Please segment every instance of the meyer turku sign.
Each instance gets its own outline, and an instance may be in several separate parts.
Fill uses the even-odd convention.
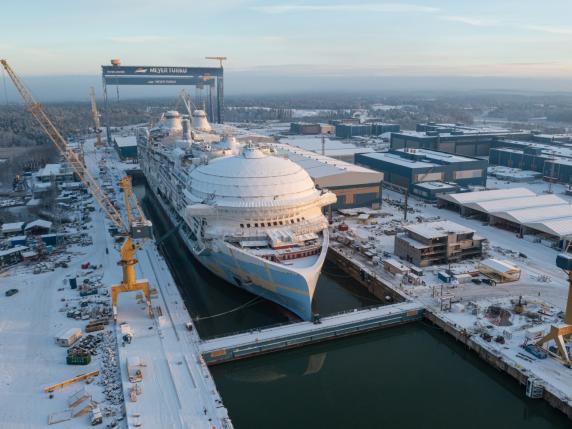
[[[223,83],[223,67],[193,67],[171,66],[124,66],[113,60],[111,66],[101,66],[105,98],[107,103],[107,86],[136,85],[167,86],[187,86],[208,87],[207,114],[212,122],[223,123],[223,108],[224,104]]]
[[[159,66],[102,66],[103,78],[122,76],[170,76],[177,77],[181,76],[194,77],[204,77],[206,76],[223,77],[223,69],[220,67],[181,67]]]

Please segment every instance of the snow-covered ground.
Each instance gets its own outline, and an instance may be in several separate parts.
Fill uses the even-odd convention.
[[[128,323],[134,335],[132,343],[117,347],[116,336],[122,344],[122,335],[113,323],[106,326],[104,338],[90,364],[86,366],[66,365],[66,348],[56,345],[55,337],[68,328],[84,328],[88,321],[65,317],[68,311],[110,304],[110,287],[121,279],[118,250],[107,230],[110,225],[99,208],[95,210],[86,226],[92,245],[75,244],[57,251],[41,264],[45,272],[34,274],[40,263],[20,264],[0,273],[0,428],[43,428],[47,426],[49,415],[67,410],[69,397],[84,387],[105,414],[104,426],[117,419],[120,427],[139,422],[148,428],[232,428],[211,376],[199,353],[197,332],[185,329],[190,318],[165,262],[150,242],[138,253],[139,263],[136,267],[138,278],[147,278],[159,294],[152,302],[154,309],[160,307],[163,317],[156,311],[153,320],[147,316],[145,305],[138,304],[134,293],[120,295],[118,307],[118,321]],[[125,169],[133,168],[132,164],[119,163],[115,151],[93,150],[93,139],[86,142],[86,163],[96,178],[114,183],[116,199],[122,204],[117,184]],[[133,385],[127,381],[126,356],[138,356],[147,365],[143,369],[144,378],[136,402],[131,402],[130,393]],[[97,369],[102,373],[90,383],[78,382],[55,391],[51,397],[42,391],[45,387]],[[98,294],[80,300],[78,290],[70,288],[69,277],[77,277],[80,284],[85,278],[98,285]],[[58,424],[62,429],[90,426],[88,414]],[[98,158],[107,158],[107,177],[99,177]],[[5,290],[16,288],[20,291],[11,297],[5,296]],[[52,269],[57,261],[65,261],[68,267]],[[90,269],[82,270],[79,265],[90,262]],[[87,307],[80,307],[80,301],[89,302]]]

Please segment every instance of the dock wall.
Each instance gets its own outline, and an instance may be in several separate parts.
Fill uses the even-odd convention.
[[[498,370],[506,373],[515,379],[520,385],[525,386],[529,377],[535,377],[525,369],[511,364],[505,360],[500,356],[497,356],[494,352],[483,347],[479,344],[468,334],[459,328],[451,324],[434,313],[425,308],[424,317],[473,351],[483,360]],[[551,386],[544,385],[543,399],[548,402],[551,406],[563,412],[568,418],[572,419],[572,398],[563,399],[561,392],[552,391]]]
[[[400,291],[393,288],[382,279],[374,275],[366,268],[344,255],[340,249],[330,246],[327,255],[327,260],[333,263],[337,266],[363,287],[364,287],[372,294],[384,302],[393,302],[397,303],[407,301],[411,299]],[[389,296],[390,300],[385,299]]]

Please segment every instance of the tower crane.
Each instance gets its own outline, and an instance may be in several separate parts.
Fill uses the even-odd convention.
[[[6,71],[22,98],[26,107],[62,155],[69,163],[71,167],[109,219],[125,238],[120,251],[120,260],[117,264],[121,266],[123,277],[121,283],[112,286],[112,303],[115,315],[118,295],[123,292],[143,291],[146,298],[150,316],[151,314],[151,296],[149,284],[146,280],[137,280],[135,275],[136,254],[141,248],[146,240],[152,238],[152,223],[146,219],[139,206],[132,189],[130,176],[123,177],[119,184],[124,193],[125,207],[127,215],[127,221],[125,221],[119,211],[103,191],[81,160],[78,154],[70,148],[66,140],[48,117],[42,105],[35,101],[30,92],[5,59],[0,59],[0,63]]]
[[[90,95],[91,99],[91,107],[92,115],[94,120],[96,137],[96,141],[95,146],[97,148],[105,146],[102,141],[101,136],[102,131],[100,127],[100,115],[97,109],[96,100],[96,96],[94,87],[91,87],[91,91]]]

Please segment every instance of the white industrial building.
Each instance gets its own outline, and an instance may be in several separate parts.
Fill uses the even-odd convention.
[[[564,248],[572,237],[572,205],[565,200],[555,195],[539,195],[526,188],[511,188],[506,189],[442,195],[438,197],[440,206],[454,209],[460,212],[463,216],[480,218],[497,227],[517,232],[520,236],[531,235],[547,240],[559,247]]]

